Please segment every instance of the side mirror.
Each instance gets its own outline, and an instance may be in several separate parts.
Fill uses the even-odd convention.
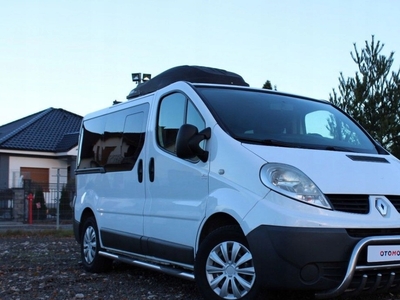
[[[196,126],[189,124],[185,124],[180,127],[177,135],[176,146],[176,153],[179,158],[188,159],[193,158],[197,156],[201,161],[206,162],[208,159],[208,151],[203,150],[200,146],[200,142],[211,137],[211,128],[206,128],[199,133]]]

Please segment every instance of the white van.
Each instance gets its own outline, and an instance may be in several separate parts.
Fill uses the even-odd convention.
[[[76,172],[77,194],[74,203],[74,234],[81,247],[83,266],[89,272],[100,272],[109,269],[113,260],[153,269],[196,281],[204,299],[253,299],[262,287],[273,289],[314,290],[317,298],[330,298],[343,294],[400,290],[400,162],[374,140],[350,117],[331,103],[263,89],[249,88],[246,82],[237,74],[217,69],[193,66],[181,66],[169,70],[140,85],[129,94],[127,101],[87,115],[83,120],[80,134],[78,164]]]

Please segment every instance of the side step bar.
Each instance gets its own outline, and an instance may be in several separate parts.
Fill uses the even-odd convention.
[[[164,273],[184,279],[194,281],[194,274],[177,268],[145,262],[139,260],[133,259],[123,256],[121,256],[102,251],[99,251],[99,254],[105,257],[125,263],[136,266]]]

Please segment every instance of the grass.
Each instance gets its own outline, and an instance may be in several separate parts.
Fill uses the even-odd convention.
[[[25,236],[29,235],[30,236],[51,236],[61,238],[74,237],[73,230],[71,229],[33,229],[35,230],[30,229],[11,229],[1,232],[0,230],[0,237],[10,237]]]

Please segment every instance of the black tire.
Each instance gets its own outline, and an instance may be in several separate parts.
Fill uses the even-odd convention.
[[[235,299],[245,300],[254,299],[258,292],[258,287],[253,259],[246,239],[239,226],[226,226],[215,230],[207,236],[200,246],[196,257],[195,268],[195,276],[196,282],[204,298],[208,300]]]
[[[96,273],[104,272],[110,270],[113,261],[111,259],[99,255],[100,246],[99,235],[96,221],[94,217],[90,217],[85,220],[81,237],[81,257],[83,266],[85,270],[89,272]]]

